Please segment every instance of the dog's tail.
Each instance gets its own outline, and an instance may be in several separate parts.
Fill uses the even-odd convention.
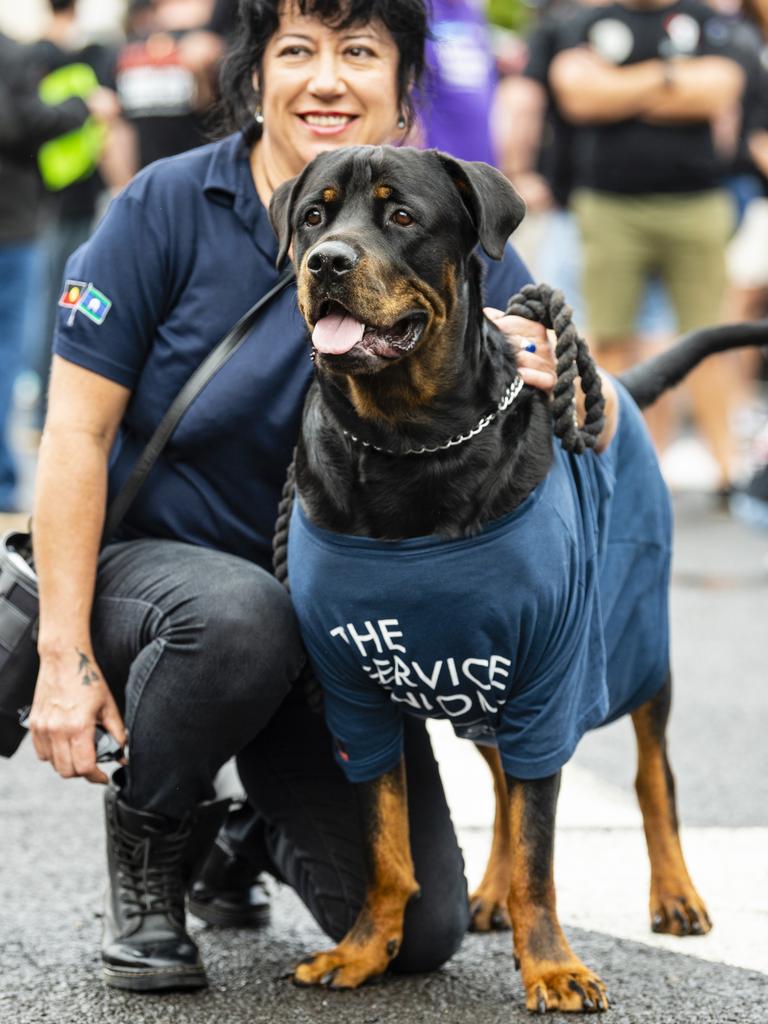
[[[672,348],[632,368],[623,374],[619,378],[639,407],[644,408],[652,404],[667,390],[674,387],[707,356],[739,347],[768,346],[768,318],[746,323],[724,325],[694,330],[682,336]]]

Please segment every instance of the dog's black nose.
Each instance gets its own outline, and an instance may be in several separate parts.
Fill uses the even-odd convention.
[[[308,257],[307,266],[310,272],[322,281],[328,281],[339,278],[353,270],[359,260],[359,256],[353,248],[344,242],[329,240],[318,245]]]

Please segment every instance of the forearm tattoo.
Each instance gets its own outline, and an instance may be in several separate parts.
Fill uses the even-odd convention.
[[[87,654],[76,647],[76,652],[79,658],[78,671],[80,673],[82,685],[89,686],[93,683],[98,682],[100,677]]]

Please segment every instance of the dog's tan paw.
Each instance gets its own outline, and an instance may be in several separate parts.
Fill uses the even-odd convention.
[[[397,940],[393,940],[383,949],[342,944],[329,951],[313,954],[300,963],[294,971],[293,980],[296,985],[305,987],[318,986],[334,989],[355,989],[366,981],[384,973],[398,948]]]
[[[528,1010],[541,1015],[554,1010],[562,1012],[600,1012],[608,1009],[609,1004],[605,986],[599,977],[584,966],[568,968],[562,967],[542,972],[540,976],[529,982],[526,987],[526,1003]]]
[[[703,900],[692,886],[687,885],[676,888],[670,887],[663,891],[660,887],[651,893],[651,927],[653,932],[672,934],[679,936],[704,935],[712,929],[712,923]]]
[[[481,886],[470,898],[470,931],[477,932],[507,931],[511,929],[511,920],[506,905],[506,897],[484,890]]]

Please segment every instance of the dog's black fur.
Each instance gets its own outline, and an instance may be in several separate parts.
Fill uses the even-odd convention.
[[[446,538],[465,536],[517,507],[547,475],[552,459],[552,420],[548,395],[525,387],[513,405],[470,441],[432,454],[405,454],[412,448],[440,446],[453,436],[469,432],[497,403],[516,373],[514,348],[483,315],[480,262],[473,251],[478,241],[492,258],[501,258],[506,239],[522,217],[524,206],[505,178],[486,165],[464,163],[433,151],[364,147],[325,153],[275,193],[270,210],[283,260],[293,240],[299,284],[299,304],[310,328],[330,309],[342,308],[369,328],[362,340],[345,354],[316,353],[317,380],[308,394],[295,464],[298,493],[310,521],[331,531],[392,540],[435,533]],[[603,983],[573,955],[557,923],[551,865],[558,776],[527,782],[497,775],[497,794],[506,787],[507,807],[497,812],[498,852],[496,868],[485,875],[502,908],[509,906],[529,1009],[606,1009]],[[372,842],[372,886],[358,924],[338,948],[300,964],[295,977],[301,983],[352,987],[383,969],[398,943],[404,905],[414,888],[409,858],[381,845],[383,835],[404,836],[402,771],[370,784],[378,822]],[[656,929],[684,934],[708,930],[707,913],[687,874],[677,839],[673,789],[658,708],[668,709],[669,687],[633,714],[640,752],[638,787],[652,864],[652,916]],[[765,344],[768,322],[692,332],[674,350],[627,374],[622,381],[641,406],[650,403],[709,353],[746,344]]]

